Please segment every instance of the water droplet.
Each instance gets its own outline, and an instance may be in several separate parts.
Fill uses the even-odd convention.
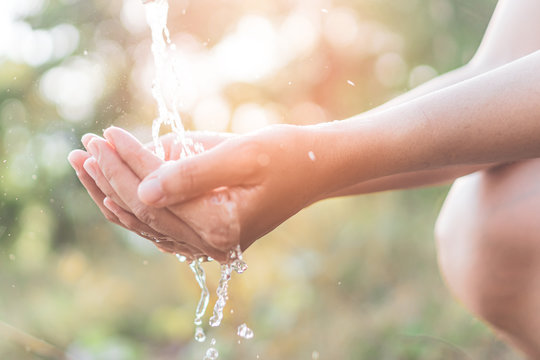
[[[180,254],[176,254],[177,259],[182,263],[183,263],[187,261],[187,258],[184,256]]]
[[[88,55],[88,51],[86,50],[85,49],[83,53],[85,56]]]
[[[216,344],[216,340],[214,337],[211,341],[211,346],[214,346]]]
[[[195,331],[195,333],[194,337],[197,342],[201,342],[201,343],[205,341],[206,340],[206,336],[203,329],[201,327],[197,327]]]
[[[353,81],[349,80],[347,80],[347,83],[352,86],[355,87],[356,85]]]
[[[313,151],[309,151],[308,154],[309,158],[313,161],[316,161],[316,157]]]
[[[341,286],[342,284],[342,282],[340,281],[338,281],[338,285]]]
[[[253,338],[254,334],[252,330],[244,323],[239,326],[237,331],[237,335],[245,339],[249,339]]]
[[[203,360],[214,360],[218,359],[219,356],[219,352],[214,348],[212,347],[208,349],[205,356]]]
[[[319,352],[317,351],[313,351],[312,354],[312,359],[314,360],[318,360],[320,356]]]

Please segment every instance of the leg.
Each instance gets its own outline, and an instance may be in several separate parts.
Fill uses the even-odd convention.
[[[540,359],[540,158],[496,167],[470,175],[456,181],[444,205],[436,225],[436,235],[438,246],[440,268],[452,292],[473,312],[492,325],[502,337],[534,359]]]

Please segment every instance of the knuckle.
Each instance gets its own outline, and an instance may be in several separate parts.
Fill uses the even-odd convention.
[[[196,162],[188,160],[178,168],[174,170],[177,170],[170,176],[168,176],[164,187],[172,192],[176,190],[184,191],[188,193],[195,188],[196,183],[196,179],[199,167]]]
[[[253,139],[248,139],[243,141],[238,144],[237,152],[237,166],[242,169],[246,176],[251,176],[257,173],[260,169],[265,167],[268,163],[270,158],[268,153],[268,149],[265,149],[264,145],[260,141]]]

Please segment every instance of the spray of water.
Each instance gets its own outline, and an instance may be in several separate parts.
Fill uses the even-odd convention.
[[[182,146],[181,158],[188,157],[204,151],[202,144],[195,143],[185,136],[185,132],[177,106],[178,102],[177,98],[179,79],[175,71],[171,53],[176,50],[175,45],[171,43],[170,35],[167,25],[167,19],[169,7],[168,0],[141,0],[145,6],[146,18],[151,30],[152,38],[152,52],[155,64],[156,72],[152,87],[152,94],[157,104],[158,110],[158,116],[154,121],[152,127],[152,135],[155,152],[161,159],[165,159],[165,153],[163,145],[160,140],[160,130],[163,125],[169,125],[177,137],[176,142]],[[221,265],[221,274],[217,292],[218,298],[214,307],[213,315],[209,322],[212,327],[219,326],[223,318],[223,313],[228,297],[228,285],[232,272],[242,273],[247,269],[247,265],[243,260],[240,246],[238,246],[229,252],[227,263]],[[202,319],[206,311],[209,301],[209,292],[206,282],[206,275],[201,263],[206,260],[211,262],[211,258],[197,258],[190,263],[190,267],[194,274],[197,282],[201,289],[201,296],[196,311],[194,323],[196,328],[194,337],[196,341],[203,342],[207,339],[202,326]],[[216,360],[220,355],[215,348],[215,339],[212,339],[211,347],[206,351],[205,360]],[[239,335],[247,339],[253,337],[253,333],[244,323],[238,330]],[[176,254],[180,262],[186,262],[186,256]],[[169,82],[173,80],[172,92]],[[171,95],[166,99],[165,94]]]

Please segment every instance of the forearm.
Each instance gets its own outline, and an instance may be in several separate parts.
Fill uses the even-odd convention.
[[[445,88],[478,75],[492,69],[485,66],[471,62],[449,72],[438,76],[417,87],[410,90],[394,98],[389,101],[366,112],[354,116],[354,118],[363,118],[384,111],[388,109],[405,103],[417,98],[438,90]]]
[[[408,172],[434,170],[447,166],[472,165],[510,161],[540,156],[540,103],[537,99],[540,95],[540,51],[481,75],[365,118],[355,118],[320,126],[314,131],[322,136],[315,135],[314,147],[334,141],[331,152],[325,156],[329,164],[324,171],[333,180],[326,185],[329,194],[363,181]]]
[[[391,190],[407,189],[425,186],[431,186],[451,182],[457,178],[476,171],[486,167],[487,166],[477,166],[464,165],[439,169],[405,173],[381,177],[358,183],[332,193],[321,196],[321,200],[325,198],[372,193]],[[418,87],[387,102],[382,105],[354,117],[356,119],[366,119],[373,115],[433,92],[471,78],[484,72],[490,70],[485,66],[467,64],[466,65],[433,79]]]
[[[458,178],[492,166],[490,163],[485,165],[464,165],[450,166],[438,169],[418,171],[386,176],[361,182],[328,194],[323,195],[317,200],[322,200],[327,198],[354,195],[358,195],[395,190],[402,190],[430,186],[435,186],[448,184]]]

